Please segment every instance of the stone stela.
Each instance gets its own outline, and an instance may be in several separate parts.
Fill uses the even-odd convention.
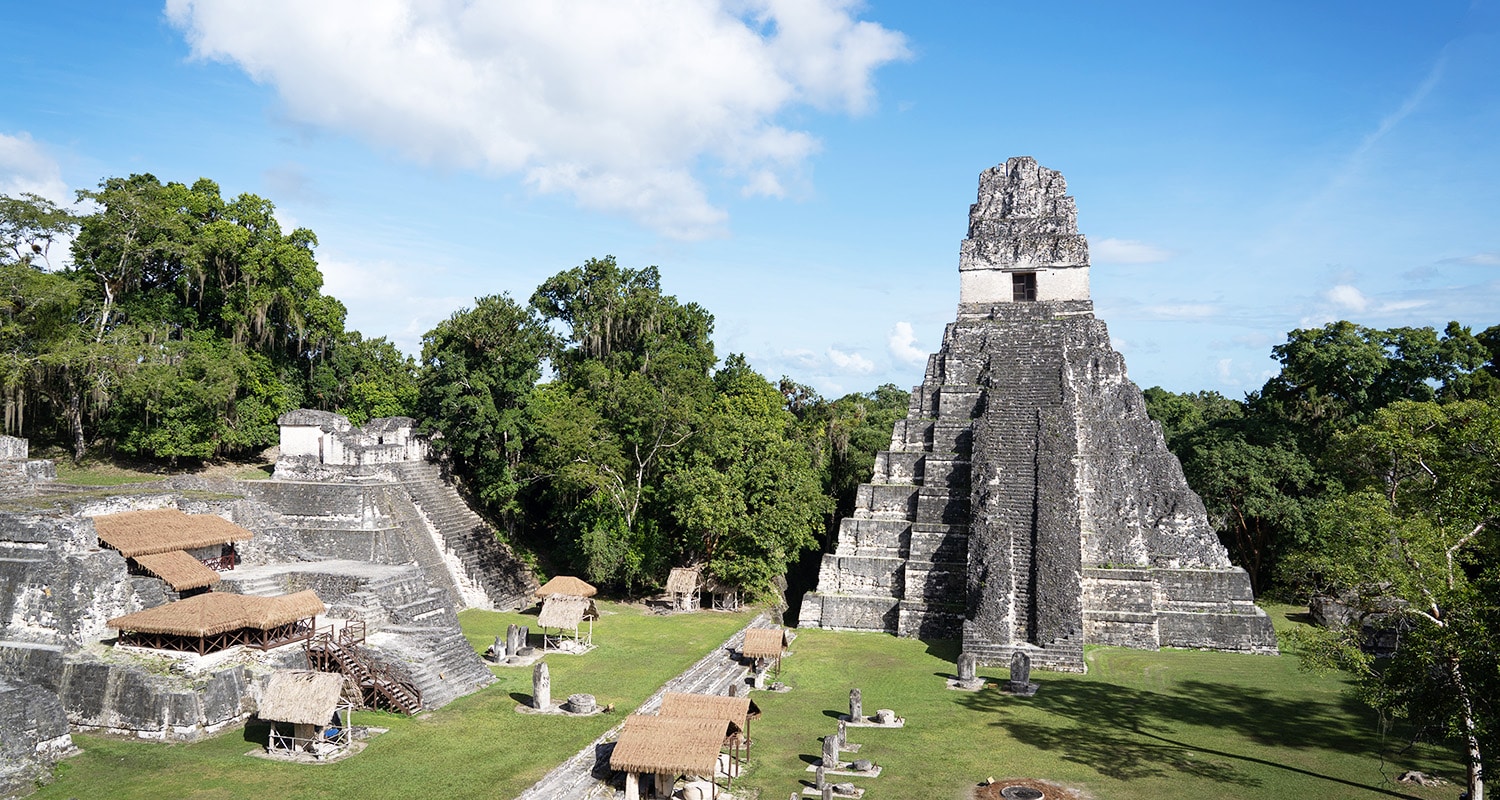
[[[817,589],[804,597],[800,625],[838,630],[880,630],[904,636],[962,638],[962,649],[980,664],[1000,665],[1024,651],[1038,668],[1082,672],[1084,643],[1155,649],[1166,646],[1275,654],[1275,639],[1268,616],[1254,604],[1247,573],[1232,565],[1146,407],[1090,302],[1088,242],[1077,230],[1075,205],[1061,174],[1020,156],[983,172],[959,255],[959,307],[910,402],[907,417],[894,425],[890,449],[877,455],[872,481],[858,488],[854,515],[841,521],[836,550],[823,558]]]

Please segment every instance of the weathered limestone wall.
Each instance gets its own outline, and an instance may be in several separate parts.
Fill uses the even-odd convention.
[[[946,328],[941,350],[930,358],[924,383],[913,391],[908,417],[895,425],[890,451],[877,457],[874,477],[857,493],[855,517],[842,522],[836,552],[825,556],[818,588],[804,599],[802,624],[837,629],[871,629],[916,636],[963,636],[963,648],[986,663],[1004,663],[1015,650],[1027,650],[1037,667],[1082,671],[1084,642],[1152,648],[1178,646],[1274,653],[1275,641],[1267,616],[1253,604],[1246,573],[1232,566],[1143,402],[1087,297],[1087,244],[1076,230],[1076,213],[1061,176],[1024,158],[984,172],[959,263],[964,284],[957,321]],[[1014,302],[1010,280],[1017,270],[1037,273],[1037,302]]]
[[[0,640],[11,640],[79,645],[113,635],[104,625],[108,619],[148,607],[127,575],[125,559],[114,551],[99,547],[91,519],[68,515],[0,512]]]
[[[279,454],[275,473],[277,478],[287,480],[329,480],[359,476],[388,474],[391,466],[406,462],[425,460],[428,455],[427,440],[412,433],[416,421],[406,417],[376,418],[359,427],[353,426],[346,417],[332,412],[298,409],[282,415],[278,420],[280,431]]]
[[[37,686],[16,684],[0,679],[0,798],[28,793],[38,779],[44,778],[58,759],[75,752],[63,707],[56,695]]]
[[[0,434],[0,499],[36,495],[38,485],[54,481],[56,477],[55,464],[49,460],[29,460],[29,443],[26,439]]]

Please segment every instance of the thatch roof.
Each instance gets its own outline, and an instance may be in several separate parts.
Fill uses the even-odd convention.
[[[693,594],[699,590],[699,577],[700,573],[697,568],[680,568],[671,569],[666,585],[666,592],[670,594]]]
[[[610,758],[610,768],[620,771],[642,773],[672,773],[712,777],[728,730],[728,722],[718,720],[657,716],[633,715],[627,718]]]
[[[344,690],[346,677],[340,673],[286,670],[274,673],[268,681],[259,704],[258,715],[261,720],[320,726],[329,725]]]
[[[545,599],[538,617],[538,626],[542,628],[576,628],[583,619],[594,620],[600,618],[594,600],[584,597],[577,597],[565,595],[554,595]]]
[[[248,539],[252,537],[251,532],[218,516],[206,514],[186,514],[176,509],[157,509],[96,516],[93,520],[99,540],[127,557],[164,553],[174,550],[188,550]]]
[[[220,575],[192,556],[181,550],[175,550],[162,553],[135,556],[134,559],[140,566],[167,583],[177,592],[210,586],[220,581]]]
[[[265,630],[321,614],[327,609],[312,590],[277,597],[264,597],[212,592],[108,620],[107,626],[119,631],[166,634],[180,636],[210,636],[242,628]]]
[[[558,576],[551,579],[536,590],[533,594],[536,598],[543,599],[557,595],[585,598],[594,596],[598,593],[595,587],[578,578],[571,576]]]
[[[746,658],[775,658],[782,655],[787,643],[785,630],[777,628],[759,628],[746,630],[741,651]]]
[[[669,692],[662,697],[661,716],[728,721],[737,730],[745,730],[748,720],[760,717],[760,709],[750,698]]]
[[[704,590],[716,594],[726,594],[740,591],[741,587],[737,585],[728,583],[713,575],[709,575],[704,578]]]

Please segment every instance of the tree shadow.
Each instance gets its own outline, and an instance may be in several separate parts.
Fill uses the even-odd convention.
[[[955,663],[962,650],[961,640],[955,639],[925,639],[920,639],[926,646],[926,653],[947,662]]]
[[[1263,782],[1238,765],[1254,764],[1281,769],[1395,797],[1413,796],[1247,755],[1213,749],[1191,739],[1181,726],[1196,725],[1230,731],[1258,744],[1297,750],[1313,748],[1356,755],[1379,755],[1354,722],[1359,704],[1350,697],[1334,703],[1279,696],[1266,690],[1195,681],[1182,681],[1171,694],[1082,681],[1049,681],[1026,704],[1052,715],[1048,721],[1017,720],[1007,713],[1017,700],[990,688],[957,699],[972,710],[997,714],[993,725],[1004,727],[1017,739],[1042,750],[1058,752],[1060,758],[1087,766],[1110,778],[1129,780],[1177,775],[1196,777],[1236,786],[1257,787]]]

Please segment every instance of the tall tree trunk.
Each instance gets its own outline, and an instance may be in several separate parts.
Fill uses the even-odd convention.
[[[1484,800],[1483,764],[1482,753],[1476,729],[1476,724],[1471,697],[1464,679],[1459,658],[1455,655],[1450,657],[1449,671],[1459,696],[1467,754],[1467,783],[1469,800]]]
[[[68,417],[74,440],[74,448],[73,459],[75,464],[80,463],[86,454],[84,431],[82,422],[81,403],[80,394],[75,387],[70,393],[68,405]]]

